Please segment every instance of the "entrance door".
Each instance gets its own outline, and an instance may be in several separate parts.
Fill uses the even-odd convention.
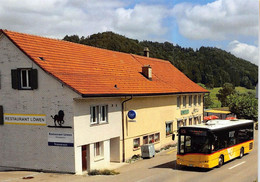
[[[86,145],[84,146],[82,146],[82,171],[86,171],[87,169],[87,149]]]

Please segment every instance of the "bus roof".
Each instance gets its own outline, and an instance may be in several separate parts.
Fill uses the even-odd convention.
[[[235,126],[248,123],[253,123],[253,121],[251,120],[237,119],[235,120],[210,120],[205,123],[200,124],[196,125],[194,125],[184,126],[187,128],[199,128],[213,130],[219,129],[232,126]]]

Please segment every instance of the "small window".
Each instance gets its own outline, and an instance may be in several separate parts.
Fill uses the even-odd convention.
[[[97,124],[98,122],[98,116],[99,106],[91,106],[91,124]]]
[[[137,138],[133,140],[133,148],[136,149],[140,147],[140,138]]]
[[[181,102],[181,97],[179,95],[177,98],[177,108],[180,108]]]
[[[184,126],[184,124],[183,120],[178,120],[177,123],[177,129],[178,129],[183,126]]]
[[[37,89],[38,87],[38,74],[36,69],[32,69],[28,68],[30,69],[19,69],[11,70],[12,80],[12,87],[13,89],[24,90],[30,90]]]
[[[200,107],[201,104],[201,95],[199,95],[198,98],[198,103]]]
[[[31,87],[30,79],[31,71],[30,69],[22,69],[21,72],[21,76],[20,74],[21,78],[21,88],[24,89],[30,89]]]
[[[190,95],[189,98],[189,107],[193,106],[192,105],[192,95]]]
[[[102,105],[98,106],[91,106],[90,109],[91,120],[90,121],[91,124],[96,124],[107,123],[108,121],[108,105]]]
[[[189,118],[189,125],[192,125],[192,118]]]
[[[197,104],[197,95],[195,95],[194,98],[194,106],[198,105]]]
[[[160,133],[156,133],[154,136],[154,140],[155,142],[159,142],[160,140]]]
[[[148,144],[148,136],[144,136],[143,139],[143,144]]]
[[[154,134],[150,135],[149,136],[149,143],[154,143]]]
[[[183,106],[185,109],[186,105],[186,96],[183,96]]]
[[[183,126],[186,126],[187,124],[187,119],[184,119],[183,124]]]
[[[98,142],[94,144],[94,157],[102,157],[103,155],[103,142]]]
[[[171,135],[173,133],[172,130],[173,132],[172,127],[172,123],[166,123],[166,135]]]
[[[107,117],[108,119],[108,114],[107,109],[108,111],[107,107],[108,109],[108,105],[104,105],[100,106],[100,121],[101,123],[105,123],[108,121]]]

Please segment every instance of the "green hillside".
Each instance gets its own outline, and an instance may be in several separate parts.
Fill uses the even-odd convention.
[[[216,96],[217,93],[218,95],[218,91],[222,88],[220,87],[216,87],[218,88],[209,89],[210,93],[210,96],[213,102],[213,104],[212,108],[217,108],[221,107],[221,103]],[[242,94],[242,93],[246,93],[251,92],[254,96],[256,93],[256,89],[249,89],[242,87],[235,87],[235,90]]]
[[[232,83],[234,85],[253,89],[258,81],[258,67],[255,65],[245,60],[236,57],[230,53],[220,49],[211,47],[202,47],[198,50],[194,50],[191,48],[183,48],[177,45],[167,42],[162,43],[149,41],[140,41],[128,38],[124,36],[110,32],[106,32],[102,33],[94,34],[88,37],[80,37],[77,35],[65,36],[63,40],[71,41],[77,43],[98,47],[112,50],[140,55],[143,55],[143,51],[144,47],[148,47],[150,51],[150,57],[162,59],[170,61],[175,66],[185,74],[192,80],[197,83],[204,83],[208,88],[221,87],[226,82]]]

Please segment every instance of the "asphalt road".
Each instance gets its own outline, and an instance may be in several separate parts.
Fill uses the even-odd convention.
[[[255,144],[254,149],[251,153],[246,155],[241,159],[235,159],[227,163],[220,168],[214,168],[210,170],[197,169],[197,168],[180,167],[176,165],[176,149],[170,149],[160,153],[151,159],[141,160],[131,164],[122,167],[115,170],[121,174],[112,176],[89,176],[85,175],[81,176],[68,174],[45,173],[22,171],[4,171],[0,172],[0,182],[27,181],[33,182],[34,181],[50,181],[54,182],[64,181],[77,182],[84,181],[93,182],[91,181],[100,182],[145,182],[208,182],[227,182],[231,181],[240,182],[252,182],[257,179],[258,173],[258,163],[257,165],[258,157],[257,158],[258,150],[258,132],[255,132]],[[21,178],[31,176],[34,178],[25,180]]]

